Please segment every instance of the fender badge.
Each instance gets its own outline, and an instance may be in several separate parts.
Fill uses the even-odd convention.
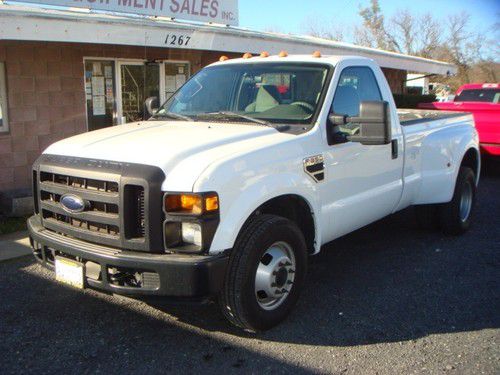
[[[308,157],[303,160],[304,170],[315,182],[319,182],[324,180],[324,160],[323,155],[319,154],[321,155],[316,155]]]

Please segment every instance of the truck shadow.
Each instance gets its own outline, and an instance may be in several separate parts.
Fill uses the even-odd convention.
[[[54,275],[42,269],[30,256],[0,263],[0,349],[2,356],[0,363],[0,374],[27,373],[77,373],[81,374],[98,373],[114,374],[133,373],[143,374],[176,373],[230,373],[234,372],[253,373],[264,367],[267,373],[291,373],[306,374],[313,373],[312,369],[261,353],[254,347],[242,345],[242,339],[235,343],[231,336],[217,335],[179,322],[171,315],[162,313],[138,301],[122,297],[113,297],[87,290],[82,292],[59,284],[52,280]]]
[[[498,268],[500,264],[499,213],[491,215],[491,207],[499,207],[499,180],[488,176],[480,185],[474,225],[468,233],[459,237],[448,237],[439,233],[422,231],[417,228],[412,209],[405,210],[326,245],[320,255],[310,258],[308,281],[297,308],[284,323],[270,331],[255,336],[262,340],[304,344],[349,346],[417,339],[431,334],[470,331],[500,327]],[[239,331],[230,328],[221,320],[214,306],[198,307],[162,307],[163,310],[190,324],[206,329],[241,335]]]
[[[481,176],[482,178],[487,177],[494,177],[499,178],[500,176],[500,156],[498,157],[483,157],[481,161]]]

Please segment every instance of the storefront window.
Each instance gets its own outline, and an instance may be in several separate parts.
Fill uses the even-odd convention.
[[[165,62],[165,99],[168,100],[173,94],[179,88],[183,85],[190,76],[189,68],[189,63],[185,62]]]
[[[149,98],[156,98],[156,106],[167,99],[188,80],[190,73],[190,62],[166,61],[162,62],[118,59],[95,59],[90,57],[85,59],[85,90],[87,109],[88,131],[96,130],[116,125],[133,122],[147,120],[150,116],[146,103]]]
[[[7,98],[6,85],[5,66],[3,62],[0,62],[0,133],[6,132],[10,131],[9,130],[7,107]]]

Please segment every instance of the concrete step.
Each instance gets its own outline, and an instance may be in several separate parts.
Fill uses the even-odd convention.
[[[0,262],[3,261],[16,258],[25,256],[31,254],[31,247],[30,245],[27,231],[23,231],[0,236]]]

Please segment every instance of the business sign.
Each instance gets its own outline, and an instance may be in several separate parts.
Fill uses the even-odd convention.
[[[203,22],[211,22],[238,26],[238,0],[20,0],[24,2],[66,7],[78,7],[97,10],[155,16],[170,17],[180,19]]]

